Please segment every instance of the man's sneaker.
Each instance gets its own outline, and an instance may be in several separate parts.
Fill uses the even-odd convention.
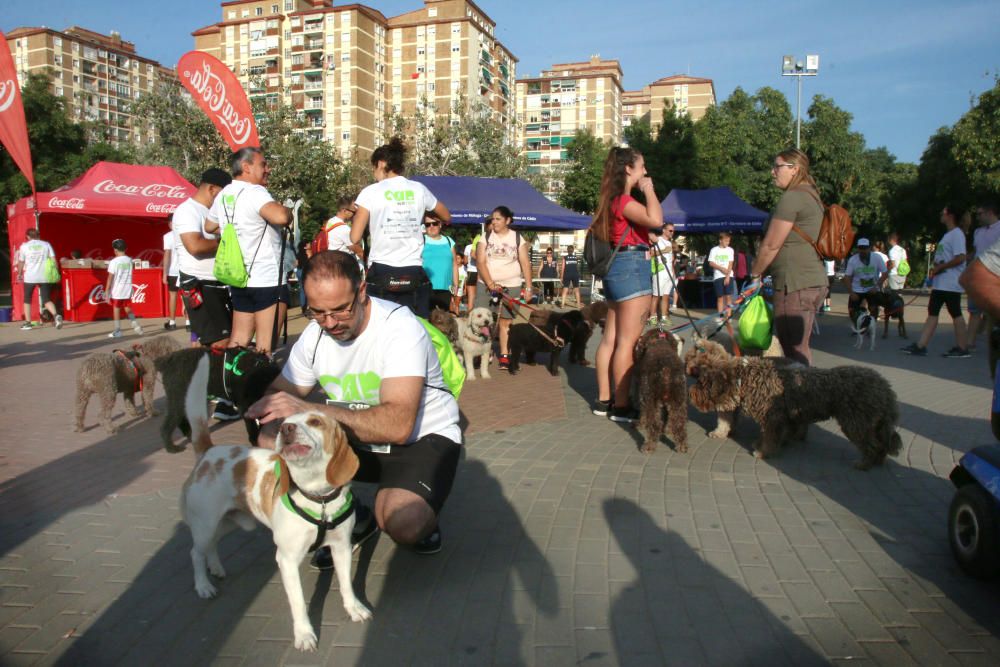
[[[222,421],[229,421],[239,419],[241,415],[235,406],[231,403],[220,399],[217,401],[215,409],[213,413],[213,418]]]
[[[329,570],[334,569],[334,565],[330,547],[322,547],[315,551],[310,561],[310,568],[317,570]]]
[[[657,326],[658,322],[658,320],[656,316],[655,315],[648,318],[647,323],[648,326]]]
[[[613,422],[630,424],[635,423],[638,419],[638,413],[630,406],[621,407],[613,406],[609,413],[609,419]]]
[[[29,321],[27,321],[19,328],[22,330],[30,330],[34,328],[34,324]]]
[[[139,322],[133,321],[132,323],[132,327],[134,331],[137,335],[141,335],[143,334],[143,330],[142,326],[137,323]]]
[[[597,416],[607,416],[611,408],[611,400],[603,400],[597,399],[592,406],[592,413]]]
[[[163,328],[166,330],[171,331],[176,329],[177,327],[175,322],[173,321],[169,321],[166,323],[164,323]]]
[[[498,368],[501,370],[509,370],[510,364],[509,355],[505,354],[499,354]]]
[[[970,358],[971,356],[968,350],[960,348],[956,346],[952,348],[941,356],[948,358]]]
[[[185,330],[189,332],[191,331],[191,325],[190,320],[186,320],[185,323]]]
[[[921,347],[915,343],[914,343],[900,349],[903,352],[915,356],[927,356],[927,350],[925,347]]]
[[[356,522],[351,537],[352,551],[356,551],[370,538],[379,532],[379,527],[371,510],[366,506],[359,502],[355,505]]]
[[[422,555],[430,555],[435,554],[441,551],[441,537],[440,528],[436,527],[433,532],[424,538],[412,545],[412,550],[416,553]]]
[[[55,327],[57,330],[62,328],[63,324],[64,321],[63,316],[57,314],[54,319]]]
[[[117,339],[117,338],[121,338],[123,334],[122,334],[121,330],[116,329],[112,332],[108,334],[108,338]]]
[[[660,326],[669,327],[673,324],[669,316],[661,316],[659,322]]]

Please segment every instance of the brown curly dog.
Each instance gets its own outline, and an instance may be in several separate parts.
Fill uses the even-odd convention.
[[[116,350],[112,352],[100,352],[94,353],[85,358],[78,369],[77,376],[74,432],[83,432],[85,413],[91,396],[96,393],[100,401],[100,417],[101,423],[108,434],[115,434],[120,429],[112,424],[112,412],[117,394],[123,394],[127,415],[134,417],[140,416],[134,401],[135,394],[143,391],[145,371],[139,358],[141,354],[135,350]],[[151,402],[145,406],[145,416],[151,416]]]
[[[634,356],[634,387],[638,394],[640,413],[639,428],[647,435],[641,451],[648,453],[654,452],[666,425],[678,453],[687,453],[687,397],[685,368],[680,356],[681,340],[668,332],[652,329],[641,336],[636,345]]]
[[[701,411],[734,412],[741,409],[761,426],[761,438],[754,444],[755,456],[760,459],[775,454],[790,438],[804,439],[808,424],[828,419],[836,419],[843,433],[861,452],[863,458],[854,465],[863,471],[883,462],[887,455],[897,456],[903,445],[896,429],[900,417],[896,396],[890,385],[879,373],[867,368],[843,366],[830,369],[808,368],[767,359],[731,356],[720,346],[709,341],[701,341],[685,356],[686,374],[696,379],[690,390],[691,403]]]

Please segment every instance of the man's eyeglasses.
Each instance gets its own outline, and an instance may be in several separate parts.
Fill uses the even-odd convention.
[[[777,163],[772,166],[772,171],[776,171],[781,168],[784,167],[793,167],[797,166],[797,165],[790,163]]]
[[[308,317],[316,321],[321,323],[329,317],[336,321],[344,321],[349,319],[353,314],[358,301],[359,291],[355,291],[351,304],[346,308],[328,311],[318,311],[310,307],[305,308]]]

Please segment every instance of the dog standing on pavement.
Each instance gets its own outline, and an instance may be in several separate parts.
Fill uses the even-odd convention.
[[[82,432],[84,428],[84,419],[89,400],[93,394],[97,394],[100,401],[100,421],[108,435],[115,433],[120,429],[113,425],[111,415],[117,394],[123,394],[127,414],[133,417],[140,416],[134,401],[135,393],[142,393],[144,400],[146,395],[144,383],[145,370],[140,360],[140,352],[133,350],[116,350],[110,353],[106,352],[94,353],[85,358],[78,369],[76,381],[75,432]],[[152,416],[152,391],[150,387],[149,401],[144,403],[145,416]]]
[[[208,576],[225,577],[225,571],[217,551],[216,542],[234,524],[245,530],[254,530],[254,519],[271,529],[276,547],[276,559],[293,620],[294,647],[303,651],[315,651],[317,642],[304,598],[299,568],[306,554],[328,545],[331,551],[345,611],[354,622],[369,620],[373,613],[356,597],[351,579],[351,535],[355,522],[354,503],[349,484],[360,464],[338,422],[320,412],[312,411],[292,415],[281,424],[274,451],[237,445],[212,446],[208,437],[206,399],[192,391],[187,409],[194,433],[194,448],[200,457],[182,490],[181,510],[194,538],[191,553],[196,593],[203,598],[215,597],[217,590]],[[203,356],[195,373],[200,387],[207,383],[208,362]]]
[[[875,345],[877,323],[872,315],[866,310],[861,310],[858,314],[852,330],[856,338],[854,349],[861,349],[864,345],[865,338],[870,339],[869,349],[873,352]]]
[[[647,435],[641,450],[646,453],[654,452],[664,430],[668,430],[677,452],[684,453],[688,452],[686,431],[688,399],[684,364],[681,359],[682,343],[681,339],[668,332],[651,329],[641,336],[636,345],[634,356],[634,387],[638,395],[640,418],[638,426]]]
[[[471,310],[467,317],[457,319],[458,329],[458,344],[466,369],[467,381],[475,380],[474,358],[478,356],[480,360],[480,371],[482,379],[491,379],[489,372],[489,364],[492,347],[493,315],[491,311],[484,307],[478,307]]]

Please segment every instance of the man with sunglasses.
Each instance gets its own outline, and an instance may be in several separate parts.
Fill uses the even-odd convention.
[[[344,427],[361,463],[355,481],[378,483],[373,517],[360,517],[355,531],[356,541],[375,532],[375,524],[395,541],[423,554],[436,553],[442,547],[437,518],[449,494],[460,455],[462,439],[457,402],[448,389],[434,348],[422,324],[407,307],[368,295],[354,256],[338,251],[329,251],[316,254],[305,267],[303,281],[311,321],[293,347],[282,374],[271,384],[270,393],[248,409],[247,416],[272,425],[260,435],[264,443],[275,434],[274,427],[286,417],[307,410],[322,410],[334,418]],[[329,398],[326,406],[309,403],[305,399],[318,385]],[[317,567],[332,566],[328,553],[317,552],[314,563]]]

